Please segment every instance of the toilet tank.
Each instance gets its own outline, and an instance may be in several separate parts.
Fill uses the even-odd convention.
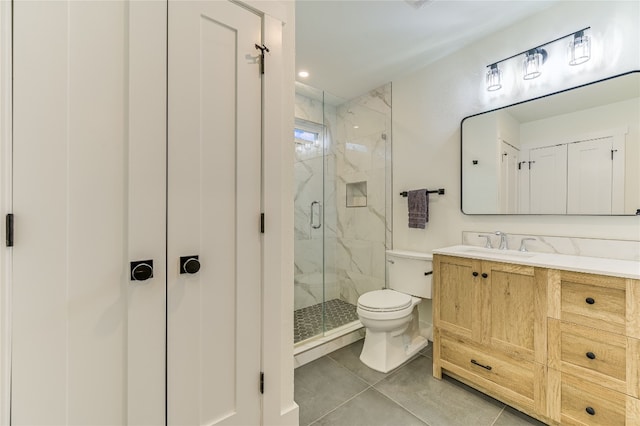
[[[427,253],[399,250],[389,250],[385,252],[388,265],[388,288],[407,294],[418,297],[431,299],[432,289],[432,273],[433,269],[432,260],[432,254]]]

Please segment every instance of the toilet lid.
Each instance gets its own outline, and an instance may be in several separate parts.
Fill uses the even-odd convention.
[[[385,289],[364,293],[358,300],[358,306],[363,309],[370,311],[396,311],[404,309],[411,306],[412,300],[411,296],[393,290]]]

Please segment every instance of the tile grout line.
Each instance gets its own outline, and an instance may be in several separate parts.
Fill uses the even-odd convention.
[[[352,400],[367,391],[373,388],[373,386],[369,386],[360,392],[354,395],[350,398],[344,401],[340,404],[334,408],[308,424],[308,426],[311,426],[316,423],[323,418],[327,416],[335,411],[339,408],[345,405]]]
[[[490,426],[494,426],[502,414],[505,410],[506,408],[506,404],[499,413],[497,417],[494,420]]]
[[[324,357],[325,357],[337,365],[348,371],[350,374],[358,379],[364,383],[368,386],[372,386],[371,385],[358,375],[354,372],[338,361],[334,359],[329,356],[330,354],[324,355]]]
[[[402,409],[410,414],[422,422],[427,426],[431,426],[431,424],[427,421],[409,409],[404,406],[400,403],[379,390],[372,386],[372,389],[398,406]]]
[[[430,426],[430,423],[428,422],[420,416],[419,416],[411,410],[406,407],[398,401],[393,398],[390,396],[373,387],[376,391],[393,402],[404,410],[411,414],[421,421],[425,423],[428,426]]]
[[[420,356],[430,358],[425,355],[419,353],[397,368],[388,375],[384,377],[372,384],[369,383],[336,359],[334,359],[328,354],[324,356],[329,359],[349,372],[367,385],[368,387],[320,417],[308,424],[310,426],[317,422],[339,408],[363,393],[369,390],[373,390],[382,396],[388,399],[402,409],[416,418],[427,426],[432,426],[428,422],[401,404],[375,388],[376,385],[400,372],[405,367]]]

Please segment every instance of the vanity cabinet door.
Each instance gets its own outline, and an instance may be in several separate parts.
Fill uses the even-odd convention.
[[[547,316],[546,287],[549,271],[521,265],[436,255],[434,259],[434,377],[441,378],[443,370],[504,401],[532,415],[546,416],[546,338]]]
[[[530,266],[491,262],[484,261],[482,265],[482,310],[483,314],[482,323],[482,340],[484,344],[494,349],[528,361],[535,361],[543,363],[546,350],[546,278],[544,269],[535,270]]]
[[[434,260],[434,279],[438,282],[434,284],[433,306],[434,326],[440,329],[446,330],[471,340],[481,341],[482,327],[481,309],[482,305],[481,277],[481,261],[470,259],[435,255]]]

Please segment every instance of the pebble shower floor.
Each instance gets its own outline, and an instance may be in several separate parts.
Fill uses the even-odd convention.
[[[319,303],[311,306],[299,309],[294,311],[294,344],[318,335],[323,332],[323,304]],[[331,330],[359,319],[356,311],[356,306],[339,299],[332,299],[324,303],[325,309],[325,330]]]

